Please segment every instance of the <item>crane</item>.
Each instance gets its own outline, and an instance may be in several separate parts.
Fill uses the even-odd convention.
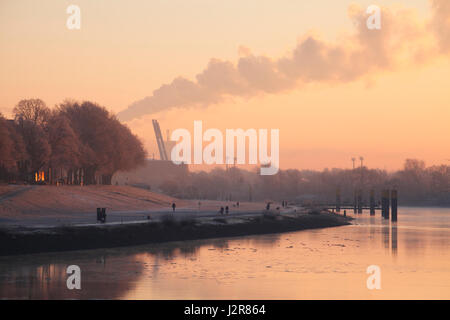
[[[167,161],[168,159],[164,142],[159,124],[157,120],[153,119],[152,121],[154,129],[160,155],[160,159],[163,160]]]

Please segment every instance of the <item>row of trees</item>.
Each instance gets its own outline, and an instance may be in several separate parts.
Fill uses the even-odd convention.
[[[133,169],[144,162],[146,154],[140,140],[132,133],[128,127],[120,123],[115,116],[111,114],[103,107],[91,102],[66,101],[52,109],[48,108],[41,99],[29,99],[20,101],[13,110],[14,120],[7,120],[0,113],[0,180],[7,181],[21,181],[34,182],[43,180],[47,183],[54,183],[61,182],[71,184],[110,184],[112,175],[117,171],[125,171]]]
[[[353,202],[355,190],[362,189],[364,202],[368,202],[370,189],[375,191],[379,199],[381,190],[388,188],[396,188],[399,193],[399,200],[401,204],[422,205],[450,205],[450,166],[445,165],[426,167],[423,161],[408,158],[405,162],[404,168],[395,172],[388,172],[384,170],[364,168],[350,169],[336,169],[319,171],[303,170],[281,170],[274,176],[261,176],[257,170],[252,172],[234,167],[227,170],[215,169],[210,172],[192,172],[183,179],[165,181],[160,187],[162,191],[174,196],[195,199],[217,199],[237,201],[257,200],[262,201],[275,201],[288,200],[302,202],[321,202],[334,203],[337,191],[339,187],[342,201],[349,204]]]

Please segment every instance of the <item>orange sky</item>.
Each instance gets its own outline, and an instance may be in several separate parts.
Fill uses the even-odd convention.
[[[306,34],[312,34],[331,46],[346,42],[355,29],[348,14],[348,7],[354,2],[364,9],[371,2],[365,1],[261,1],[180,1],[133,1],[133,5],[126,1],[59,1],[0,0],[0,111],[8,116],[14,105],[22,98],[39,97],[52,106],[66,98],[95,101],[114,112],[125,110],[130,104],[151,95],[154,90],[180,76],[193,81],[206,67],[212,57],[235,64],[245,51],[275,60],[290,56],[297,44],[302,42]],[[429,164],[450,163],[450,100],[449,87],[450,63],[448,52],[439,51],[430,31],[434,21],[448,21],[439,28],[446,35],[450,26],[448,15],[442,20],[434,19],[427,0],[409,1],[376,1],[392,10],[412,9],[415,15],[395,16],[409,21],[393,21],[402,28],[401,49],[391,53],[395,58],[395,65],[377,70],[369,70],[353,81],[314,81],[297,83],[291,88],[272,93],[260,92],[243,97],[229,95],[220,102],[203,107],[174,108],[142,116],[127,123],[143,140],[150,156],[157,151],[151,119],[158,119],[165,136],[165,129],[192,128],[194,120],[202,120],[204,128],[269,128],[280,128],[280,168],[307,168],[316,169],[351,166],[351,156],[364,156],[369,167],[396,169],[401,167],[405,158],[412,157],[423,159]],[[80,5],[82,18],[81,30],[68,30],[65,25],[68,16],[64,10],[72,3]]]

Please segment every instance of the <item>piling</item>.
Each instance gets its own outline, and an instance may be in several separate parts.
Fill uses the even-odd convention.
[[[359,189],[358,194],[358,214],[362,214],[363,209],[362,204],[363,206],[362,201],[362,189]]]
[[[382,195],[382,206],[383,218],[385,219],[389,219],[389,209],[390,211],[389,204],[389,189],[385,190],[383,190]]]
[[[397,220],[397,190],[393,189],[395,190],[391,190],[391,205],[392,211],[391,220],[392,222],[396,222]]]
[[[373,216],[375,215],[375,193],[373,189],[370,192],[370,215]]]
[[[341,203],[340,188],[337,188],[336,191],[336,213],[339,213],[341,208]]]
[[[357,192],[355,188],[354,193],[354,214],[358,213],[357,212]]]

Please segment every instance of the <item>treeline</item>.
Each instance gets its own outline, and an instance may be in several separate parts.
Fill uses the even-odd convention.
[[[88,101],[80,103],[73,101],[66,101],[52,109],[48,108],[41,99],[29,99],[20,101],[13,110],[14,119],[5,119],[0,113],[0,180],[8,182],[20,182],[58,184],[111,184],[111,178],[117,170],[126,171],[134,168],[143,163],[146,155],[141,141],[131,132],[129,128],[121,123],[103,107]]]
[[[450,205],[450,166],[444,165],[426,167],[423,161],[412,159],[407,159],[402,170],[392,172],[376,169],[370,169],[366,167],[353,169],[335,169],[319,171],[303,170],[281,170],[274,176],[261,176],[257,170],[253,172],[232,167],[227,170],[215,169],[210,172],[192,172],[186,177],[176,180],[168,180],[161,184],[160,189],[167,194],[178,197],[193,199],[206,199],[240,201],[278,201],[287,200],[302,203],[313,202],[335,204],[336,191],[339,187],[343,204],[353,204],[355,191],[361,188],[364,202],[368,203],[370,190],[374,190],[378,200],[382,190],[388,188],[394,188],[398,190],[400,204],[421,205]]]

